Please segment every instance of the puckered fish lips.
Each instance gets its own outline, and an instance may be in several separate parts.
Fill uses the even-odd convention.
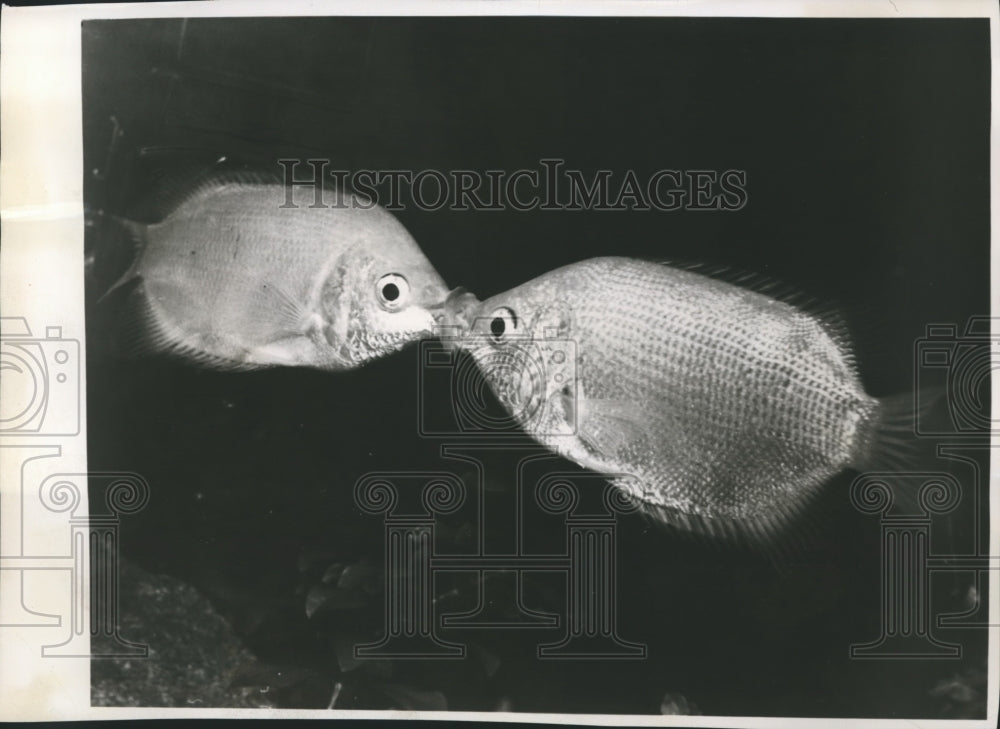
[[[476,296],[461,286],[452,290],[444,301],[437,307],[431,308],[435,318],[435,334],[442,342],[447,349],[453,350],[461,347],[462,340],[470,334],[475,315],[481,303]]]

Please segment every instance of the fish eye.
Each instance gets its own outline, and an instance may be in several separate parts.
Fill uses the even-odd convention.
[[[518,326],[518,319],[516,313],[512,310],[506,307],[502,307],[495,310],[490,317],[489,324],[490,335],[495,342],[501,342],[506,337],[517,332]]]
[[[396,311],[404,306],[409,292],[409,285],[406,279],[401,275],[392,273],[380,277],[376,284],[376,295],[381,306],[390,311]]]

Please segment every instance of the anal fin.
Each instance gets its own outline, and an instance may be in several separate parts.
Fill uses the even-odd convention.
[[[829,540],[836,528],[829,517],[844,507],[847,480],[852,477],[849,473],[832,476],[821,488],[809,489],[796,501],[762,513],[740,517],[732,516],[709,516],[680,510],[633,498],[640,514],[658,526],[667,528],[688,539],[720,548],[741,550],[764,558],[779,571],[801,559],[807,553],[822,546],[824,539]]]
[[[259,369],[267,366],[247,359],[244,354],[235,349],[229,357],[219,352],[217,347],[208,347],[202,337],[185,332],[170,321],[155,300],[150,298],[144,281],[140,278],[136,280],[127,297],[121,310],[116,338],[122,355],[129,358],[140,358],[158,355],[165,355],[210,369],[226,371],[241,371]]]
[[[269,344],[256,347],[248,350],[248,358],[264,366],[317,366],[320,362],[320,357],[315,344],[308,335],[296,335],[277,340]],[[327,363],[326,369],[341,369],[332,363]],[[350,364],[343,362],[343,368],[347,368]]]

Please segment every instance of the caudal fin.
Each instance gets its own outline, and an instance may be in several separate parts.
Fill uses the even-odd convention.
[[[88,273],[100,288],[99,302],[103,301],[120,288],[137,277],[141,251],[144,245],[147,226],[112,214],[102,212],[94,214],[92,221],[95,228],[97,238],[92,256],[88,258]]]
[[[945,392],[944,388],[930,388],[879,398],[878,404],[860,432],[853,467],[860,471],[896,472],[913,470],[918,467],[926,452],[926,439],[921,436],[919,425],[934,416],[936,410],[943,405]]]

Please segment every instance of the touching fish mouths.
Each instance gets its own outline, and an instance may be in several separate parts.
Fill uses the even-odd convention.
[[[443,302],[435,306],[429,308],[435,320],[435,335],[450,348],[457,346],[459,340],[469,333],[475,312],[480,303],[474,295],[461,286],[452,290]]]

